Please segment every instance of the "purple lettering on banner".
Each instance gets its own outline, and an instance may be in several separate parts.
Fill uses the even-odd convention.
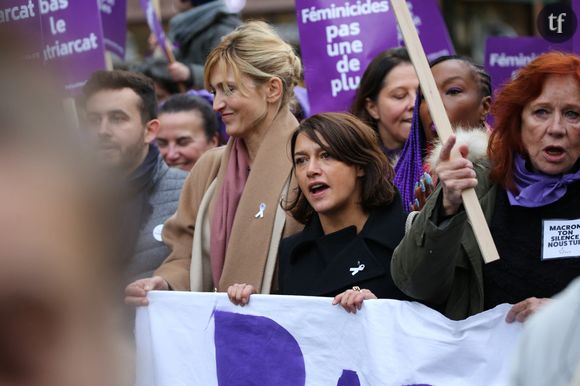
[[[338,381],[337,386],[360,386],[360,381],[356,372],[351,370],[343,370],[341,376]]]
[[[345,111],[349,109],[366,67],[374,57],[382,51],[402,44],[398,32],[396,19],[388,0],[363,0],[355,2],[347,0],[341,0],[330,3],[325,0],[296,0],[297,18],[301,44],[301,51],[304,62],[305,77],[312,114],[327,111]],[[408,2],[428,56],[432,58],[454,53],[448,33],[435,0],[413,0]]]
[[[403,385],[406,386],[432,386],[428,384],[413,384],[411,385]]]
[[[216,310],[214,314],[215,320],[215,338],[217,375],[218,385],[238,386],[251,385],[304,386],[306,374],[303,354],[295,338],[284,328],[269,317],[246,315]]]
[[[518,69],[526,65],[539,55],[550,50],[570,51],[571,43],[567,42],[560,44],[551,43],[540,37],[491,37],[486,40],[485,59],[485,68],[491,77],[494,92],[498,90],[506,81],[510,80]]]
[[[140,5],[145,14],[148,25],[150,29],[154,34],[156,38],[158,44],[161,48],[167,59],[170,63],[172,61],[167,52],[168,48],[167,42],[164,30],[162,26],[153,4],[151,0],[140,0]]]
[[[78,95],[82,86],[94,71],[105,68],[104,50],[100,14],[97,1],[84,1],[62,0],[58,1],[39,0],[42,21],[43,43],[43,58],[45,63],[59,71],[65,83],[65,91],[72,96]]]
[[[16,36],[19,41],[24,48],[24,54],[27,59],[41,59],[42,43],[42,31],[40,17],[40,11],[38,5],[37,0],[2,0],[0,3],[0,24],[3,33],[9,33],[13,36]]]
[[[126,46],[127,24],[127,0],[99,0],[103,30],[104,39],[104,43],[106,50],[113,52],[121,58],[125,58]]]

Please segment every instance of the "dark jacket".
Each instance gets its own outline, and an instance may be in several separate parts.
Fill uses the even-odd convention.
[[[408,299],[405,295],[396,288],[390,276],[390,260],[394,250],[404,235],[405,214],[399,196],[389,205],[376,210],[371,213],[361,232],[357,236],[355,225],[328,235],[324,235],[318,216],[315,216],[302,232],[282,240],[279,250],[279,286],[281,294],[315,296],[334,296],[354,286],[369,289],[379,298]],[[351,269],[361,268],[364,264],[364,268],[357,272]]]
[[[143,206],[145,207],[141,211],[132,257],[128,263],[127,276],[130,280],[152,276],[154,270],[158,268],[170,253],[167,247],[161,240],[161,229],[165,221],[176,211],[181,190],[187,174],[186,172],[175,168],[170,168],[166,165],[161,156],[157,153],[155,164],[151,174],[151,181],[144,189]]]
[[[461,211],[453,217],[439,225],[439,207],[441,203],[442,188],[440,184],[429,198],[425,206],[415,219],[411,228],[394,252],[391,268],[394,281],[406,294],[437,309],[450,319],[459,320],[483,311],[484,307],[483,272],[483,259],[465,211]],[[490,181],[487,165],[474,164],[478,182],[475,190],[486,219],[489,224],[493,215],[494,205],[498,187]]]
[[[242,23],[238,15],[229,11],[222,0],[218,0],[197,6],[187,11],[178,14],[170,20],[168,36],[177,47],[175,54],[177,60],[189,66],[191,73],[191,86],[196,89],[203,88],[203,66],[211,50],[219,44],[223,36],[233,31],[233,30]]]
[[[439,185],[433,193],[394,253],[391,268],[394,281],[405,293],[437,309],[450,319],[461,320],[485,310],[486,304],[484,283],[490,272],[496,273],[514,268],[518,265],[499,266],[499,262],[484,267],[482,255],[466,213],[463,209],[449,219],[441,219],[442,189]],[[511,243],[517,237],[521,237],[521,233],[514,229],[514,235],[506,235],[505,229],[493,227],[494,221],[502,212],[496,205],[499,193],[506,195],[502,188],[489,179],[489,165],[474,163],[478,181],[475,191],[487,223],[492,225],[490,229],[501,254],[501,245],[496,242]],[[533,276],[522,270],[517,272],[518,277],[539,297],[547,297],[537,293],[554,291],[571,276],[577,276],[575,261],[558,261],[552,262],[565,270],[571,269],[554,281],[535,282],[530,280]],[[512,218],[513,222],[519,222],[530,237],[537,237],[534,231],[536,224],[532,224],[523,219],[519,221]],[[504,283],[503,289],[508,289],[514,283]],[[518,290],[524,293],[529,290],[521,285]],[[513,264],[514,258],[508,255],[504,257]],[[570,188],[568,197],[577,197]],[[545,269],[557,270],[553,264]],[[571,199],[560,201],[575,204]],[[514,296],[505,292],[502,297]],[[498,288],[496,294],[503,290]]]

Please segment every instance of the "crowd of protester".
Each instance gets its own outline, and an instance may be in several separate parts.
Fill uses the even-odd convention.
[[[149,290],[226,292],[233,304],[246,305],[254,293],[333,297],[332,304],[354,313],[374,298],[418,301],[454,320],[461,320],[504,303],[512,304],[506,322],[529,322],[515,368],[514,385],[551,384],[543,369],[550,328],[570,331],[553,345],[578,347],[578,281],[558,300],[550,301],[580,276],[580,257],[542,257],[544,221],[580,219],[580,56],[556,51],[540,55],[492,95],[490,76],[468,57],[446,55],[429,64],[455,135],[441,143],[406,48],[383,51],[369,63],[349,112],[311,114],[301,82],[302,62],[293,49],[266,22],[243,22],[220,1],[175,0],[177,15],[171,20],[169,35],[178,46],[175,63],[152,60],[131,70],[96,71],[87,82],[78,101],[82,134],[78,137],[56,130],[53,137],[44,136],[27,158],[19,152],[36,124],[50,115],[39,109],[34,120],[16,109],[8,113],[18,119],[4,120],[0,171],[6,182],[24,177],[28,188],[20,191],[10,183],[3,183],[0,224],[5,292],[15,297],[0,296],[0,309],[15,316],[0,323],[0,375],[14,384],[92,385],[62,370],[48,352],[68,324],[85,323],[93,328],[59,348],[63,358],[75,357],[79,367],[98,374],[115,357],[117,366],[130,360],[124,328],[132,314],[119,310],[123,287],[126,306],[147,306]],[[462,191],[475,189],[501,260],[485,265],[463,204]],[[571,350],[566,359],[568,367],[564,382],[570,382],[576,373],[580,352]],[[89,312],[76,294],[82,291],[103,306]],[[24,101],[34,94],[32,87],[16,99],[2,89],[2,103]],[[122,384],[125,375],[121,370],[100,384]],[[46,278],[28,286],[18,277],[39,277],[41,271]],[[14,213],[13,198],[27,203],[25,212]],[[114,285],[102,292],[100,275],[106,275]],[[43,257],[28,266],[24,260],[41,250]],[[43,105],[53,107],[50,95],[39,94]],[[9,135],[10,127],[20,127],[24,135]],[[35,223],[36,232],[26,232],[25,223]],[[6,350],[15,341],[25,342],[18,349]],[[86,316],[80,321],[69,315],[76,311]],[[14,76],[27,79],[26,68]],[[59,301],[71,309],[59,309]]]

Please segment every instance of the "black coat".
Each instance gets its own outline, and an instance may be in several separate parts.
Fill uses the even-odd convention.
[[[404,227],[407,214],[403,210],[399,195],[389,205],[371,212],[361,232],[357,235],[355,226],[348,227],[328,235],[324,235],[318,216],[314,216],[302,232],[282,240],[279,249],[279,293],[289,295],[322,296],[334,296],[354,286],[371,290],[377,297],[404,300],[409,299],[393,283],[390,273],[390,263],[392,254],[404,235]],[[362,264],[365,267],[357,272],[350,269],[362,268]]]

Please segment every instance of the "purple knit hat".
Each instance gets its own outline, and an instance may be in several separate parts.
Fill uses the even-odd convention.
[[[426,148],[426,140],[424,131],[419,115],[421,100],[420,89],[417,93],[413,114],[411,127],[409,136],[405,143],[395,168],[395,176],[393,181],[395,185],[399,190],[402,198],[404,209],[408,212],[412,211],[410,207],[415,197],[415,185],[420,179],[423,174],[423,159]]]

